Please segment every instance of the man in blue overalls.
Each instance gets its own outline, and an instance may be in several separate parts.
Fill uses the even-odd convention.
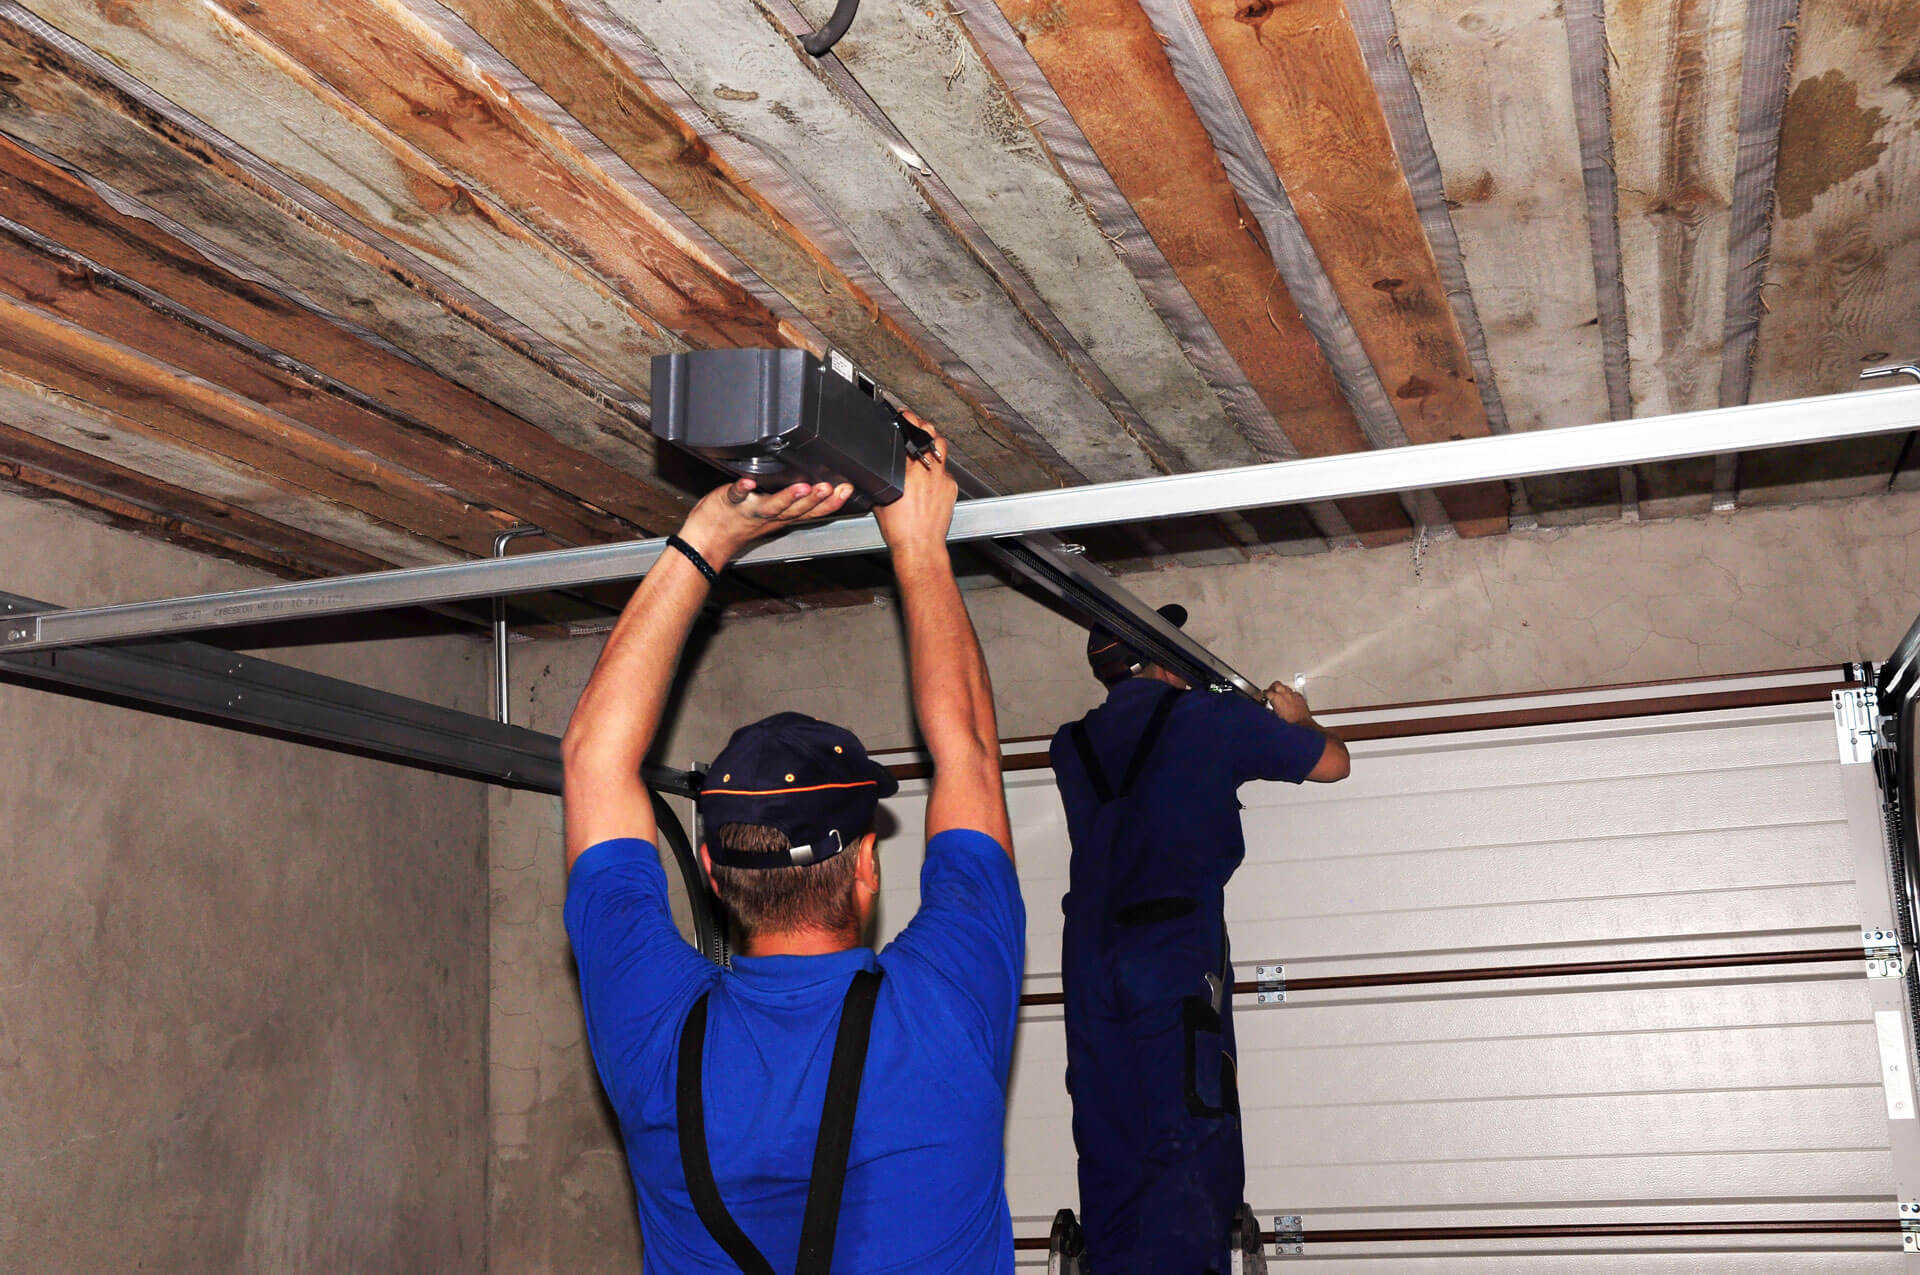
[[[1093,1275],[1223,1275],[1228,1270],[1229,1233],[1245,1187],[1231,1007],[1233,974],[1223,913],[1223,889],[1245,854],[1236,790],[1251,780],[1335,782],[1349,774],[1349,753],[1336,735],[1314,723],[1303,697],[1277,682],[1267,690],[1267,708],[1237,694],[1192,693],[1180,677],[1149,661],[1112,634],[1095,628],[1087,645],[1092,672],[1111,689],[1103,705],[1056,733],[1050,751],[1072,838],[1070,892],[1064,900],[1063,966],[1068,1068],[1088,1264]],[[1160,609],[1172,623],[1183,626],[1187,612],[1177,605]]]

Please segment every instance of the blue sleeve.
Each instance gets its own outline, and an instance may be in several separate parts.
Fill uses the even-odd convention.
[[[921,905],[914,918],[886,948],[882,960],[891,966],[903,961],[915,963],[917,972],[946,995],[941,996],[967,1037],[985,1047],[1003,1085],[1009,1068],[1024,967],[1026,917],[1013,862],[1004,848],[987,834],[969,830],[948,830],[930,839],[921,876]]]
[[[1325,736],[1309,728],[1289,723],[1265,706],[1237,694],[1209,696],[1219,739],[1230,760],[1235,786],[1254,780],[1274,780],[1295,783],[1303,783],[1322,757],[1328,744]]]
[[[671,1055],[671,1042],[660,1040],[663,1032],[676,1039],[685,1008],[719,972],[681,936],[671,917],[665,878],[655,845],[645,840],[628,838],[596,843],[577,858],[569,875],[564,917],[577,968],[590,1045],[603,1082],[617,1109],[626,1110],[644,1061]]]

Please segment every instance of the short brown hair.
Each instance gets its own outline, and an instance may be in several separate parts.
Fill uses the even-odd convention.
[[[860,920],[853,900],[858,838],[852,838],[844,851],[814,864],[763,869],[727,867],[716,864],[711,869],[717,895],[746,938],[765,931],[818,930],[833,934],[853,928]],[[735,853],[783,854],[791,847],[789,837],[775,828],[752,824],[730,823],[721,825],[713,832],[720,845]]]

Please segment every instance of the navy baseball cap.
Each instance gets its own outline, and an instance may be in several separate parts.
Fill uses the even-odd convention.
[[[1093,673],[1101,682],[1110,684],[1130,675],[1135,666],[1149,662],[1147,657],[1136,650],[1115,634],[1099,625],[1089,630],[1086,655]],[[1179,604],[1168,604],[1158,608],[1158,613],[1176,628],[1183,628],[1188,618],[1188,610]]]
[[[791,847],[786,854],[730,851],[709,837],[709,853],[714,864],[732,868],[762,869],[809,865],[837,855],[870,829],[878,801],[896,794],[899,783],[887,769],[869,758],[859,739],[845,728],[793,712],[781,712],[736,730],[709,768],[696,802],[705,828],[735,823],[771,827],[786,835]]]

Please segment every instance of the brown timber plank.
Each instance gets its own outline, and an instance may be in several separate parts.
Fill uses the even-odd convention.
[[[384,338],[450,379],[518,415],[566,446],[585,452],[616,471],[636,476],[628,488],[628,507],[648,512],[641,524],[654,531],[676,524],[689,506],[683,494],[661,487],[654,466],[655,444],[644,422],[580,384],[570,372],[483,316],[454,300],[399,262],[297,206],[197,138],[186,134],[48,43],[13,24],[0,23],[0,132],[50,153],[84,173],[101,178],[205,239],[209,249],[226,253],[297,291],[317,305]]]
[[[1365,450],[1370,446],[1277,273],[1256,225],[1243,213],[1204,125],[1179,86],[1150,22],[1134,0],[1089,0],[1070,9],[1048,0],[997,0],[1001,8],[1175,272],[1227,347],[1284,434],[1306,457]],[[1388,543],[1410,535],[1411,526],[1396,498],[1383,496],[1343,502],[1339,506],[1366,544]]]
[[[1843,392],[1858,387],[1858,371],[1873,365],[1912,361],[1920,352],[1920,198],[1920,23],[1910,0],[1854,0],[1846,4],[1801,4],[1791,86],[1782,120],[1771,253],[1766,275],[1751,398],[1758,401]],[[1904,440],[1890,438],[1744,454],[1740,459],[1741,501],[1770,503],[1883,491]]]
[[[0,412],[0,478],[99,511],[117,525],[195,550],[214,553],[291,579],[387,569],[391,563],[303,533],[192,490],[159,482],[145,475],[12,428]]]
[[[398,473],[375,458],[181,370],[70,323],[45,310],[0,295],[0,366],[69,396],[108,407],[141,426],[243,464],[432,541],[481,557],[489,553],[496,531],[513,524],[512,516],[478,507],[437,485]]]
[[[395,355],[280,294],[214,266],[150,222],[121,214],[81,181],[0,136],[0,215],[33,229],[111,271],[278,351],[297,352],[300,362],[354,390],[385,403],[430,432],[458,442],[595,506],[629,527],[648,533],[661,529],[656,503],[634,500],[635,481],[604,462],[563,445],[535,426],[428,368]]]
[[[1419,443],[1486,435],[1489,431],[1470,361],[1402,171],[1355,32],[1340,0],[1195,0],[1194,10],[1294,205],[1311,243],[1391,397],[1410,442]],[[1439,497],[1463,537],[1505,531],[1509,496],[1501,485],[1481,484],[1442,491]]]
[[[27,6],[51,24],[105,56],[158,94],[333,206],[339,213],[419,258],[447,278],[643,400],[648,391],[647,359],[685,345],[601,280],[564,256],[480,192],[446,173],[321,79],[214,5],[188,0],[149,0],[132,7],[109,0],[32,0]]]
[[[493,88],[453,49],[404,8],[360,0],[336,0],[317,6],[302,0],[261,0],[236,8],[240,20],[296,59],[405,141],[539,231],[547,240],[622,292],[656,321],[697,346],[789,345],[776,317],[697,247],[615,182],[512,96]]]
[[[634,529],[448,439],[366,407],[259,357],[221,337],[153,309],[140,298],[114,286],[112,278],[51,256],[0,232],[0,293],[60,315],[79,327],[110,334],[122,344],[328,434],[376,458],[430,475],[476,505],[496,507],[519,521],[534,523],[575,545],[631,536]]]
[[[650,89],[559,0],[448,0],[449,7],[714,239],[748,265],[829,339],[893,392],[950,436],[968,460],[1008,492],[1055,486],[1061,481],[1001,424],[942,374],[934,359],[910,338],[762,197],[719,160]]]

